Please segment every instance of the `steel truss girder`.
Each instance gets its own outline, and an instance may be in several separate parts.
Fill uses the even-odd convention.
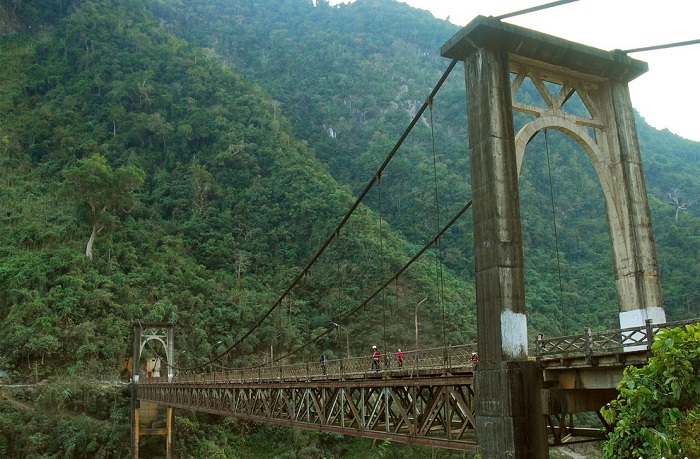
[[[468,451],[476,451],[474,404],[474,394],[471,377],[445,377],[428,379],[385,379],[338,382],[320,382],[298,383],[289,385],[252,383],[248,384],[150,384],[138,386],[138,398],[181,409],[199,411],[257,421],[370,438],[389,439],[395,442],[410,443]]]
[[[600,412],[595,412],[602,425],[602,428],[576,427],[573,413],[552,413],[545,415],[549,436],[549,441],[548,443],[550,447],[569,445],[579,443],[596,442],[605,440],[608,433],[612,432],[613,426],[608,423],[602,416]]]

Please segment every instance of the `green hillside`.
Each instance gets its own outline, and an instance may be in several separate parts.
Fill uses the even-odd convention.
[[[439,49],[459,28],[433,16],[394,1],[362,0],[331,7],[323,2],[253,1],[219,2],[195,0],[182,4],[162,3],[152,9],[167,29],[218,53],[227,64],[260,83],[285,111],[297,136],[309,142],[335,179],[358,192],[392,146],[447,67],[448,60],[439,56]],[[572,324],[610,328],[616,326],[617,301],[613,284],[609,241],[602,197],[596,176],[582,150],[564,135],[549,132],[550,170],[542,133],[529,145],[521,181],[521,200],[526,258],[526,290],[531,332],[553,334],[572,332]],[[383,216],[410,240],[419,241],[431,236],[433,216],[433,150],[438,158],[438,184],[442,222],[448,219],[470,198],[463,69],[459,64],[436,97],[431,114],[417,125],[382,178]],[[696,222],[700,207],[691,205],[700,195],[700,144],[654,129],[638,118],[639,137],[657,242],[666,309],[672,321],[699,315],[697,304],[697,245],[676,249],[679,236],[687,245],[697,235]],[[454,242],[445,245],[445,265],[466,278],[472,280],[471,219],[469,215],[455,227]],[[676,205],[669,199],[669,193],[678,194],[685,207],[675,222]],[[554,220],[560,237],[555,242]],[[516,126],[524,122],[516,114]],[[377,199],[369,202],[377,210]]]
[[[326,241],[397,140],[448,64],[438,49],[458,28],[391,0],[364,0],[336,7],[304,0],[0,1],[1,20],[0,85],[0,366],[14,382],[48,381],[47,386],[0,391],[0,457],[123,457],[128,440],[128,395],[117,386],[82,383],[75,379],[114,380],[130,350],[133,321],[174,321],[179,364],[198,365],[245,333],[270,308]],[[463,70],[458,66],[367,199],[310,271],[250,337],[223,358],[226,365],[250,365],[295,349],[344,317],[417,252],[470,198]],[[583,152],[568,138],[549,133],[546,146],[541,135],[529,147],[521,184],[530,334],[577,333],[584,325],[603,330],[616,326],[617,310],[604,209],[598,182]],[[388,349],[412,343],[414,305],[428,297],[421,319],[421,340],[427,347],[476,341],[471,221],[467,213],[427,256],[347,322],[353,355],[363,355],[374,342]],[[689,204],[700,194],[699,145],[637,120],[668,315],[673,320],[699,316],[698,209]],[[271,438],[263,457],[283,457],[288,444],[294,444],[301,457],[352,457],[347,450],[365,451],[369,443],[191,414],[177,417],[179,457],[242,457]],[[331,359],[344,349],[334,332],[293,358],[315,360],[321,351]],[[391,446],[384,457],[430,454]],[[558,245],[554,241],[553,212],[557,221]]]

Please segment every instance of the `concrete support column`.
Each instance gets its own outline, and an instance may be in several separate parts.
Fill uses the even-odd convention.
[[[507,53],[492,49],[481,48],[472,54],[465,63],[465,71],[468,84],[467,101],[474,229],[474,245],[480,362],[496,363],[506,360],[527,359],[527,326],[525,312],[523,255],[518,190],[518,178],[514,139]]]
[[[166,459],[172,459],[172,432],[173,410],[169,405],[166,409]]]
[[[142,332],[141,327],[135,324],[134,327],[133,352],[132,372],[131,391],[131,413],[132,427],[131,431],[132,449],[132,457],[135,459],[139,459],[139,442],[140,438],[139,425],[139,412],[138,389],[137,385],[139,380],[139,370],[141,343]]]
[[[140,430],[139,426],[140,418],[139,414],[140,412],[138,407],[133,408],[133,420],[134,424],[133,429],[134,440],[132,446],[132,459],[139,459],[139,450]]]
[[[167,345],[166,357],[168,361],[166,362],[167,366],[167,371],[168,381],[171,383],[174,375],[175,360],[174,355],[174,327],[170,325],[167,329],[167,337],[166,341]]]
[[[651,319],[653,323],[662,323],[666,321],[661,291],[654,239],[651,224],[647,195],[628,83],[611,80],[610,85],[614,122],[617,129],[612,135],[616,136],[614,145],[619,148],[618,164],[613,164],[614,169],[618,171],[619,182],[624,188],[620,190],[625,206],[624,213],[626,217],[623,226],[626,232],[624,236],[627,248],[613,247],[616,264],[615,269],[621,328],[644,326],[646,319]],[[627,254],[627,260],[621,260],[621,253]]]
[[[142,329],[140,325],[136,324],[134,326],[133,352],[132,375],[132,383],[139,383],[140,364],[142,332]]]
[[[537,367],[535,362],[525,361],[518,361],[489,366],[483,369],[479,361],[474,381],[475,389],[476,433],[480,456],[485,459],[508,459],[512,458],[527,459],[545,459],[549,457],[546,428],[541,404],[542,380],[542,371]]]
[[[485,459],[506,458],[548,458],[547,438],[540,403],[542,375],[533,362],[527,362],[527,323],[525,313],[523,253],[519,205],[517,164],[515,150],[509,75],[508,53],[495,48],[481,47],[470,54],[465,61],[471,166],[471,176],[474,228],[479,363],[475,372],[476,435],[480,453]]]

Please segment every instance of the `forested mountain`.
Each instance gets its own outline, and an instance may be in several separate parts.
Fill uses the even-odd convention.
[[[439,49],[459,28],[395,1],[367,0],[331,7],[323,2],[254,1],[218,2],[195,0],[187,3],[163,2],[153,7],[154,14],[162,19],[161,26],[219,54],[225,63],[264,86],[289,118],[297,136],[309,142],[336,180],[358,192],[392,146],[447,66],[448,60],[439,56]],[[553,132],[545,145],[542,133],[529,147],[520,186],[526,256],[529,321],[533,329],[559,334],[580,323],[616,326],[616,305],[605,216],[600,187],[587,158],[578,146],[564,135]],[[447,220],[469,197],[464,72],[459,65],[435,99],[432,112],[419,123],[382,179],[382,215],[412,242],[430,237],[435,219],[431,200],[433,150],[438,158],[437,186],[440,191],[441,222]],[[693,239],[698,208],[692,205],[700,194],[700,145],[667,132],[655,130],[638,117],[640,141],[659,252],[666,306],[672,319],[700,314],[691,308],[697,297],[697,248],[679,253],[664,243],[669,238]],[[471,280],[471,219],[466,217],[453,232],[456,242],[446,244],[445,264]],[[516,125],[525,121],[517,114]],[[371,206],[379,209],[376,197]],[[547,148],[551,156],[547,169]]]
[[[438,50],[459,28],[392,0],[361,0],[334,8],[321,0],[43,0],[23,2],[0,0],[0,60],[3,70],[0,74],[0,367],[17,380],[112,374],[129,354],[133,321],[175,321],[179,362],[186,366],[203,362],[255,324],[321,247],[394,145],[447,66]],[[463,70],[458,66],[371,193],[319,261],[254,333],[225,358],[228,365],[260,364],[273,347],[278,354],[290,351],[340,319],[416,253],[470,198]],[[555,334],[615,326],[617,318],[607,230],[599,184],[583,152],[566,137],[550,134],[546,141],[539,135],[529,148],[521,183],[530,333]],[[457,222],[439,246],[406,272],[386,295],[380,295],[345,324],[352,334],[363,338],[350,344],[354,355],[365,353],[369,344],[408,347],[412,338],[413,306],[425,297],[430,298],[421,317],[421,339],[427,346],[471,342],[476,340],[470,214]],[[672,320],[698,316],[698,219],[693,200],[700,194],[699,145],[637,120],[668,315]],[[107,402],[76,416],[47,418],[41,409],[57,405],[82,412],[77,393],[96,389],[49,390],[31,410],[0,402],[0,456],[23,457],[69,450],[69,457],[121,457],[128,441],[128,417],[123,404]],[[208,435],[213,431],[245,432],[246,426],[226,420],[199,424],[194,416],[179,421],[180,441],[216,449]],[[324,352],[331,358],[342,351],[335,333],[305,350],[300,360]],[[298,442],[313,449],[338,439],[299,434]],[[68,424],[75,435],[53,435]],[[105,423],[116,415],[123,423]]]

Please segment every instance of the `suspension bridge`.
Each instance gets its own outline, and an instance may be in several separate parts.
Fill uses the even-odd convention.
[[[384,350],[381,368],[372,368],[372,357],[351,357],[321,362],[283,364],[281,359],[251,368],[214,371],[180,371],[174,360],[174,324],[134,324],[132,456],[138,459],[139,439],[148,435],[164,435],[170,458],[173,409],[191,410],[301,428],[468,451],[478,451],[485,458],[548,458],[550,446],[601,439],[610,428],[600,416],[601,428],[575,426],[575,413],[597,411],[616,396],[616,387],[626,366],[645,364],[655,331],[666,323],[645,186],[628,83],[647,70],[647,65],[620,51],[604,51],[502,22],[499,18],[479,16],[462,29],[441,48],[441,55],[453,60],[411,124],[334,233],[278,301],[228,351],[244,340],[266,319],[336,237],[351,214],[378,178],[457,62],[464,62],[467,100],[472,199],[455,218],[471,207],[473,211],[478,343],[405,351],[402,364]],[[595,333],[587,328],[575,336],[528,338],[525,302],[518,180],[526,146],[539,131],[558,130],[573,138],[588,155],[600,182],[608,218],[620,329]],[[139,364],[144,346],[156,340],[165,348],[167,376],[141,377]],[[525,81],[534,86],[544,100],[539,106],[518,102],[515,96]],[[148,425],[158,407],[165,407],[165,427],[154,428]],[[533,119],[515,133],[512,112],[527,113]],[[566,104],[574,95],[586,109],[572,113]],[[454,218],[413,259],[437,242]],[[366,300],[338,322],[345,323],[357,310],[366,306]],[[405,266],[383,284],[374,296],[401,274]]]

